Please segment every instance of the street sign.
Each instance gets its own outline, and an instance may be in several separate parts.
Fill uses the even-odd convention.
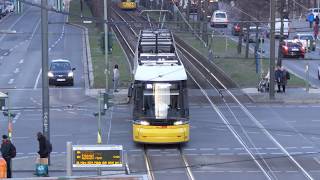
[[[122,167],[123,165],[123,157],[122,153],[124,148],[120,145],[73,145],[72,148],[73,163],[73,167]]]

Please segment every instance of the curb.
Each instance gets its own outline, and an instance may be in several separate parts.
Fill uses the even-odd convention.
[[[83,30],[83,34],[82,38],[83,44],[84,44],[86,48],[83,51],[83,58],[85,81],[85,93],[86,95],[90,94],[89,89],[93,87],[94,81],[93,69],[92,62],[91,51],[90,47],[90,43],[88,33],[88,28],[85,27],[80,25],[68,22],[66,23],[73,26],[74,26]]]

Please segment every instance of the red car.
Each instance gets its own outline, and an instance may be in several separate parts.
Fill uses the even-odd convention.
[[[237,36],[239,36],[241,31],[241,27],[239,23],[234,23],[236,24],[233,24],[232,28],[231,32],[232,30],[232,35]]]
[[[281,56],[284,57],[289,57],[304,58],[305,54],[305,51],[301,43],[299,42],[295,42],[288,40],[284,40],[281,44]]]

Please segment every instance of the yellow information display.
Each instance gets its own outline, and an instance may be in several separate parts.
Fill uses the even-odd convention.
[[[73,146],[73,167],[122,167],[122,146],[114,145],[97,145],[87,146],[89,145],[82,146],[76,145],[78,146]]]

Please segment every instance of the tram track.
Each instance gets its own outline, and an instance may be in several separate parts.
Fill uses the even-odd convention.
[[[231,91],[227,89],[225,85],[212,73],[210,72],[202,62],[198,61],[188,50],[180,46],[180,51],[181,49],[185,60],[184,62],[189,62],[189,67],[192,66],[194,70],[198,71],[198,77],[202,78],[205,81],[197,81],[197,79],[194,72],[192,73],[188,71],[189,76],[195,81],[200,88],[201,91],[209,102],[212,107],[219,115],[223,122],[244,148],[251,158],[256,164],[263,173],[267,179],[280,179],[273,171],[274,170],[271,164],[273,158],[275,159],[280,157],[279,156],[271,157],[266,157],[262,156],[257,147],[260,142],[264,142],[268,141],[268,144],[272,144],[279,149],[279,150],[284,155],[280,156],[281,160],[288,164],[288,167],[294,167],[295,170],[299,170],[301,173],[301,179],[314,179],[302,166],[281,144],[250,112]],[[226,101],[222,95],[221,98],[224,103],[218,107],[214,101],[209,95],[208,89],[203,87],[211,86],[211,89],[215,89],[217,93],[221,93],[221,89],[217,88],[208,77],[208,74],[219,82],[225,93],[229,94],[230,98],[234,101],[232,105],[237,104],[237,107],[230,107],[230,99]],[[256,130],[261,132],[263,136],[258,138],[248,134],[245,127],[253,123],[257,128]],[[193,63],[192,64],[190,59],[194,60],[193,62],[197,62],[197,66]],[[199,65],[203,67],[200,70]],[[237,127],[230,125],[237,125]],[[204,69],[205,71],[201,70]]]
[[[176,175],[171,174],[170,177],[172,179],[182,179],[195,180],[194,176],[192,172],[189,164],[187,160],[187,159],[183,153],[183,149],[179,144],[177,148],[171,149],[170,156],[154,156],[152,155],[152,151],[158,153],[154,155],[158,155],[164,148],[158,148],[154,149],[153,147],[149,148],[150,145],[144,145],[143,148],[144,158],[145,160],[148,177],[150,180],[163,179],[161,175],[163,173],[167,173],[165,172],[173,170],[179,173]],[[162,166],[158,166],[160,165],[153,162],[158,162],[161,157],[161,161],[173,162],[175,163],[170,163],[170,165],[166,164],[162,164]]]
[[[199,87],[202,93],[215,111],[220,117],[225,125],[244,148],[248,154],[248,158],[255,162],[257,166],[263,174],[266,179],[282,179],[274,171],[276,170],[274,166],[275,161],[283,163],[291,170],[298,170],[300,173],[300,179],[315,179],[307,171],[281,144],[251,113],[243,104],[247,97],[241,95],[241,91],[239,97],[238,91],[229,88],[228,81],[220,77],[220,71],[210,64],[212,62],[203,61],[204,58],[197,52],[193,50],[182,41],[176,38],[176,44],[182,56],[182,61],[188,70],[188,74]],[[261,142],[267,142],[268,146],[278,147],[280,156],[269,157],[263,156],[258,147],[261,146]],[[257,130],[261,132],[262,136],[256,137],[247,133],[246,127],[253,124],[256,126]],[[148,154],[148,150],[144,149],[146,161],[144,162],[148,163],[149,168],[148,173],[153,173],[159,169],[154,167],[153,168],[151,159]],[[192,172],[193,165],[185,164],[183,166],[188,168],[188,171]],[[131,17],[131,20],[137,21],[142,19],[135,19],[140,17]],[[140,29],[135,29],[130,27],[132,31],[136,33]],[[212,96],[212,91],[215,91],[216,95]],[[220,102],[219,106],[215,105]],[[127,15],[127,19],[131,15]],[[234,104],[231,108],[230,104]],[[183,159],[187,160],[185,156]]]

